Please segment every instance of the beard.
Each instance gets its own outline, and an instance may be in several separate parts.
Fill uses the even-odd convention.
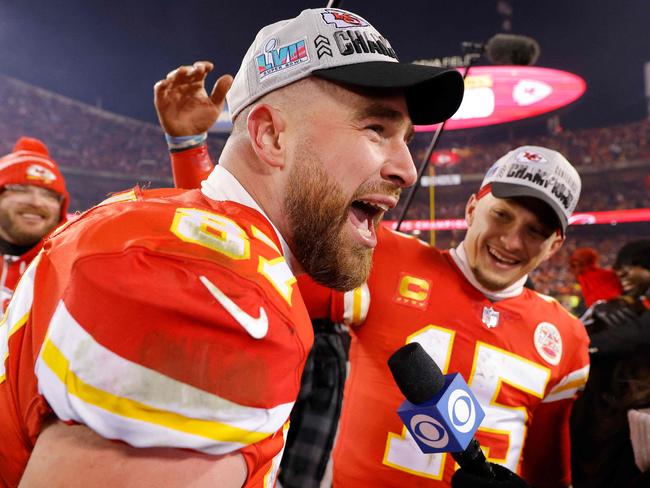
[[[470,267],[471,270],[477,282],[481,285],[486,289],[490,291],[499,291],[504,289],[513,284],[506,279],[490,277],[485,273],[478,267]]]
[[[58,225],[58,219],[48,217],[38,228],[24,226],[14,219],[10,213],[6,211],[0,211],[0,227],[3,231],[3,234],[11,239],[5,239],[11,244],[19,246],[32,246],[38,243],[44,237],[50,233]]]
[[[347,201],[340,186],[325,172],[321,161],[304,145],[297,148],[297,157],[289,178],[289,188],[284,201],[284,207],[288,217],[293,253],[307,274],[320,284],[341,291],[351,290],[363,284],[367,279],[371,269],[372,250],[352,240],[345,232],[352,201],[356,198]]]

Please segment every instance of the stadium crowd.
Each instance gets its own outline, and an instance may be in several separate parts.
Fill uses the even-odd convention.
[[[606,167],[610,168],[627,163],[647,160],[650,156],[650,120],[646,119],[640,121],[608,127],[573,130],[563,130],[552,135],[539,135],[535,137],[515,138],[496,144],[477,144],[452,146],[441,140],[440,151],[455,156],[451,158],[455,164],[444,164],[439,167],[438,172],[444,174],[459,172],[466,174],[483,172],[508,148],[530,143],[555,149],[565,155],[579,167]],[[425,133],[419,133],[415,140],[414,156],[419,160],[423,159],[430,137]]]
[[[0,74],[0,98],[4,101],[0,106],[0,152],[7,154],[15,141],[25,133],[46,141],[52,153],[57,155],[64,169],[86,170],[110,177],[128,175],[131,179],[141,177],[157,180],[163,179],[170,183],[171,177],[166,148],[160,144],[163,133],[158,126],[115,114],[30,85]],[[210,148],[216,154],[220,153],[224,142],[223,138],[216,136],[210,139]],[[90,201],[96,203],[104,195],[96,195]],[[73,209],[80,210],[88,206],[80,206]]]

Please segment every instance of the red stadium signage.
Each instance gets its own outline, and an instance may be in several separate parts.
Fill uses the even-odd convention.
[[[447,121],[444,129],[451,130],[472,128],[503,123],[532,117],[558,109],[578,99],[586,91],[586,83],[582,78],[571,73],[547,68],[524,66],[479,66],[471,68],[465,82],[465,94],[461,106],[452,118]],[[431,131],[436,129],[437,125],[416,126],[416,131]]]
[[[638,209],[589,212],[574,213],[569,221],[570,225],[608,224],[613,225],[623,223],[650,221],[650,208]],[[425,231],[436,230],[436,231],[466,229],[467,225],[464,219],[442,219],[440,220],[414,220],[404,221],[401,226],[400,230],[407,232],[415,230]],[[382,224],[394,229],[397,223],[396,221],[383,221]]]

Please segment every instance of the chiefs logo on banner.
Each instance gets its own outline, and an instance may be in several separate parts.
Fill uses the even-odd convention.
[[[471,68],[465,82],[465,94],[460,108],[445,125],[446,130],[464,129],[498,124],[532,117],[558,109],[578,99],[586,91],[586,83],[581,77],[568,72],[546,68],[526,66],[479,66]],[[416,131],[431,131],[437,129],[437,124],[427,126],[416,126]]]

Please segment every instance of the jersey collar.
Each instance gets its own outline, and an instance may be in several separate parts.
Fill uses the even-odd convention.
[[[294,275],[300,267],[292,254],[288,245],[277,228],[262,209],[236,178],[224,167],[220,165],[216,165],[210,174],[207,179],[203,180],[201,184],[201,191],[208,198],[219,201],[232,201],[250,207],[262,214],[271,224],[278,237],[281,244],[283,255]]]

